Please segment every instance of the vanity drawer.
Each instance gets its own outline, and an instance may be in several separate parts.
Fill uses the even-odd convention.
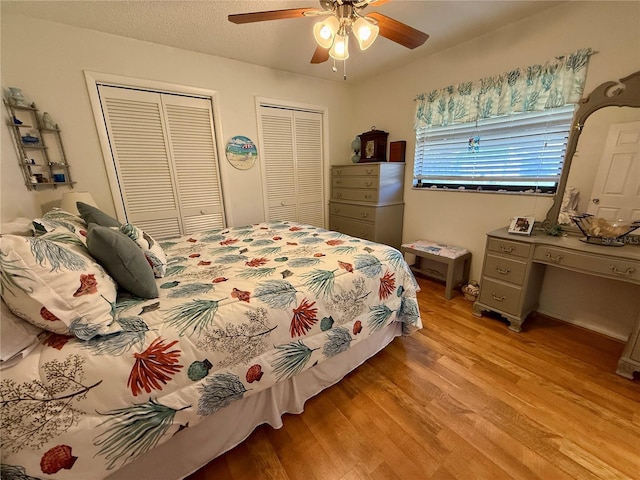
[[[367,240],[373,241],[375,238],[375,227],[374,223],[361,221],[334,215],[330,215],[330,230],[337,231],[349,235]]]
[[[483,277],[479,299],[481,303],[491,308],[513,315],[517,315],[522,289],[516,286],[509,285]]]
[[[490,237],[488,240],[487,249],[488,251],[524,258],[528,258],[531,248],[531,244],[517,242]]]
[[[525,276],[527,264],[524,262],[501,256],[487,254],[484,266],[483,273],[484,275],[519,285],[523,284]]]
[[[618,279],[640,283],[640,262],[624,259],[616,259],[612,257],[602,257],[590,254],[584,254],[577,252],[541,245],[536,247],[533,260],[551,265],[556,265],[574,270],[608,277]],[[602,247],[605,248],[625,248],[623,247]]]
[[[362,206],[364,205],[349,204],[330,202],[330,215],[337,215],[365,221],[374,221],[376,217],[376,207]]]
[[[374,189],[353,189],[333,188],[333,192],[332,197],[335,199],[353,201],[357,201],[371,203],[378,203],[378,191]]]
[[[378,188],[378,177],[374,176],[361,176],[359,177],[333,177],[332,182],[332,187],[343,188],[357,188],[361,189],[366,188]]]

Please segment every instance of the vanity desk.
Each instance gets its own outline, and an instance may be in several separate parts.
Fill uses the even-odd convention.
[[[546,265],[552,266],[586,274],[640,285],[640,245],[631,243],[620,246],[608,246],[589,244],[581,241],[579,236],[571,235],[556,237],[537,232],[527,236],[508,233],[507,228],[502,228],[488,233],[481,279],[481,287],[479,297],[473,307],[473,315],[480,317],[483,311],[494,311],[509,321],[511,330],[520,332],[522,323],[531,312],[537,309],[540,291]],[[640,316],[626,344],[618,365],[617,373],[627,378],[633,378],[633,371],[640,371]]]

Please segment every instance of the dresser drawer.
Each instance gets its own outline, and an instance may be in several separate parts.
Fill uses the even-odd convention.
[[[337,215],[365,221],[374,221],[376,217],[376,207],[362,206],[364,205],[348,204],[330,202],[330,215]]]
[[[333,188],[332,198],[342,200],[355,201],[373,203],[378,203],[378,191],[374,189],[353,189]]]
[[[513,315],[517,315],[522,289],[516,286],[509,285],[483,277],[480,293],[479,301],[489,307]]]
[[[355,176],[378,176],[379,170],[379,164],[373,164],[371,165],[354,165],[340,166],[332,167],[332,177]]]
[[[377,189],[379,184],[377,176],[368,176],[350,177],[342,176],[344,177],[337,176],[339,177],[333,177],[332,182],[332,187],[343,188],[357,188],[361,189],[365,188],[368,189],[370,188]]]
[[[528,258],[532,246],[530,244],[506,240],[490,237],[488,240],[487,249],[488,251],[524,258]]]
[[[487,254],[483,270],[483,275],[509,282],[519,285],[523,284],[525,276],[527,263],[502,256]]]
[[[375,241],[375,225],[371,222],[366,222],[338,216],[332,214],[330,217],[330,230],[337,231],[352,236],[368,240]]]
[[[533,260],[551,265],[556,265],[591,274],[640,283],[640,262],[632,260],[620,259],[616,259],[612,257],[602,257],[590,254],[584,254],[577,252],[541,245],[535,248]],[[601,247],[604,248],[625,248],[623,247]]]

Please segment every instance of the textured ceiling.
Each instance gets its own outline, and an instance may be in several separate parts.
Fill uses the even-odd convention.
[[[309,63],[315,48],[312,27],[316,20],[312,17],[270,21],[236,26],[227,20],[227,14],[304,7],[319,8],[319,2],[313,0],[222,1],[171,0],[141,1],[59,1],[1,0],[2,13],[15,13],[192,51],[229,58],[324,79],[342,81],[342,64],[338,65],[338,73],[332,72],[333,60],[317,65]],[[366,11],[377,11],[429,34],[430,38],[420,47],[411,51],[381,36],[367,51],[361,52],[351,44],[350,57],[347,61],[347,82],[354,83],[386,70],[405,64],[487,33],[501,27],[562,3],[557,1],[445,1],[395,0],[378,7],[368,6]]]

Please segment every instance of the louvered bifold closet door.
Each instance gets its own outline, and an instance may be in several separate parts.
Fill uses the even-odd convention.
[[[266,215],[268,221],[283,220],[296,221],[324,228],[323,160],[322,143],[322,115],[318,113],[306,112],[271,107],[261,106],[260,113],[264,176]]]
[[[208,229],[223,228],[225,223],[210,100],[190,97],[100,85],[99,91],[118,183],[118,189],[121,193],[127,221],[133,223],[157,238],[173,237]]]
[[[294,159],[294,150],[293,139],[294,135],[293,122],[293,115],[291,111],[261,106],[262,146],[265,178],[264,187],[266,191],[267,221],[296,221],[296,189]]]
[[[164,94],[162,100],[166,114],[168,135],[176,176],[180,210],[185,234],[225,227],[225,222],[221,187],[210,100]]]
[[[315,226],[324,227],[323,173],[322,154],[322,116],[317,113],[302,112],[294,111],[295,135],[296,167],[297,199],[297,221]]]

